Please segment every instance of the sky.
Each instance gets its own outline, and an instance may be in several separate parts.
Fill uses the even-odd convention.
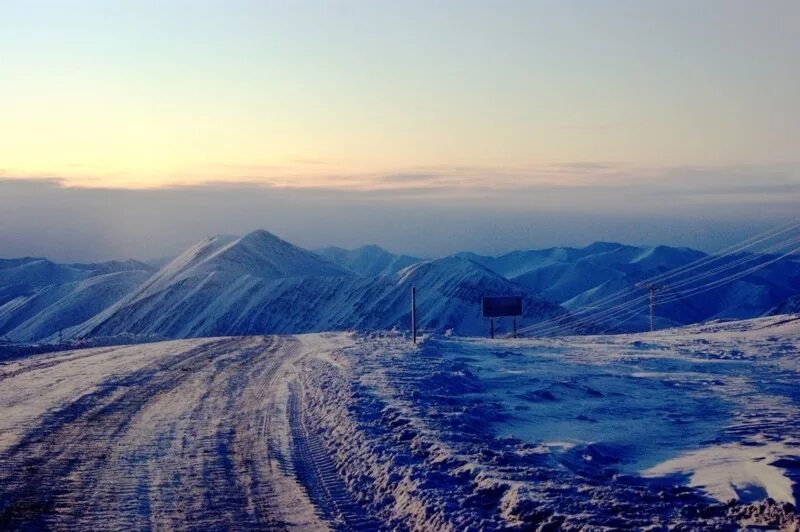
[[[0,0],[0,256],[30,254],[70,260],[169,255],[205,235],[266,227],[303,245],[357,245],[375,242],[402,252],[433,256],[464,249],[495,253],[517,248],[606,240],[691,245],[708,250],[773,223],[800,215],[794,207],[800,197],[800,65],[797,58],[800,6],[795,0],[551,1],[348,1]]]

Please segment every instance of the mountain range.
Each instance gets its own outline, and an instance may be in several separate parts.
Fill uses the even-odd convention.
[[[395,254],[373,245],[351,250],[333,247],[309,251],[291,244],[266,231],[259,230],[240,237],[216,236],[199,242],[159,268],[134,260],[86,264],[58,264],[42,258],[0,259],[0,337],[12,342],[54,342],[63,339],[126,339],[131,340],[343,330],[409,329],[410,320],[410,287],[416,287],[418,324],[424,330],[466,335],[485,335],[487,325],[480,313],[480,300],[483,295],[521,295],[524,302],[520,326],[556,321],[566,325],[560,332],[615,331],[642,330],[650,325],[647,304],[637,305],[624,323],[612,323],[615,319],[589,321],[580,314],[588,307],[601,311],[621,302],[608,297],[617,293],[641,295],[640,280],[710,259],[698,250],[663,246],[641,247],[602,242],[582,248],[559,247],[541,250],[516,251],[497,257],[463,253],[433,260]],[[680,297],[694,287],[681,285],[682,277],[664,285],[658,295],[668,302],[655,307],[658,328],[713,319],[746,318],[797,307],[800,286],[800,262],[790,256],[705,293]],[[761,260],[760,256],[741,254],[713,263],[713,267],[742,265]],[[500,322],[498,331],[508,331],[508,323]]]
[[[800,291],[800,262],[796,256],[781,257],[740,252],[718,258],[693,249],[667,246],[641,247],[599,241],[584,248],[560,247],[542,250],[516,251],[495,258],[467,253],[458,255],[474,261],[511,280],[529,288],[546,300],[575,313],[591,307],[593,315],[600,315],[603,310],[618,306],[633,298],[642,299],[638,312],[633,308],[632,315],[623,314],[624,323],[620,323],[617,314],[608,322],[600,320],[596,326],[621,331],[641,331],[649,328],[649,312],[645,290],[637,285],[642,281],[657,276],[667,276],[657,283],[655,322],[657,328],[678,326],[715,319],[742,319],[780,312],[791,308]],[[679,269],[684,271],[670,277],[669,273]],[[749,270],[762,265],[767,266],[745,274]],[[726,277],[736,277],[727,282]]]

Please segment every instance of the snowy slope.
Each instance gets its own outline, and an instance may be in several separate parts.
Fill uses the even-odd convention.
[[[525,297],[525,319],[540,319],[563,314],[563,309],[542,300],[524,286],[518,285],[475,263],[464,259],[450,258],[424,262],[407,268],[393,275],[360,277],[282,241],[276,243],[276,237],[252,234],[241,239],[216,238],[201,242],[173,261],[126,298],[69,332],[74,337],[114,336],[125,334],[173,338],[198,336],[304,332],[332,330],[409,328],[410,322],[410,289],[413,284],[418,289],[418,323],[421,328],[444,331],[450,329],[459,334],[483,334],[487,324],[480,315],[480,300],[483,294],[519,294]]]
[[[17,342],[29,342],[58,335],[59,331],[75,326],[96,315],[130,292],[151,275],[149,270],[134,270],[94,275],[85,279],[46,287],[38,290],[30,296],[21,296],[0,307],[0,335]]]
[[[366,277],[394,274],[407,267],[421,261],[422,259],[406,255],[397,255],[375,245],[368,245],[355,249],[349,250],[337,247],[328,247],[316,250],[319,255],[344,268]]]
[[[583,248],[554,248],[545,250],[517,251],[498,257],[483,257],[472,254],[462,254],[511,279],[527,286],[548,300],[571,310],[609,308],[643,294],[636,286],[639,281],[689,264],[707,256],[697,250],[664,246],[638,247],[606,242],[599,242]],[[769,312],[800,289],[800,263],[787,257],[762,270],[746,276],[734,282],[694,296],[682,297],[683,293],[699,285],[680,285],[692,274],[701,273],[712,268],[701,268],[670,279],[659,296],[676,300],[656,306],[656,326],[660,328],[682,325],[716,318],[737,319],[756,317]],[[649,311],[646,301],[642,301],[637,314],[617,316],[602,325],[624,331],[644,330],[649,327]],[[740,271],[761,261],[751,259],[755,256],[742,253],[712,264],[714,269],[736,262],[744,265],[729,271]],[[607,303],[596,302],[624,291],[623,296]],[[720,280],[725,272],[709,278],[704,282]],[[793,307],[780,307],[784,311]],[[764,256],[765,263],[770,257]]]
[[[792,313],[796,313],[800,312],[800,292],[789,297],[773,308],[767,314],[774,315]]]
[[[517,321],[521,324],[564,315],[564,311],[558,306],[546,301],[533,291],[523,285],[513,282],[470,260],[459,257],[449,257],[415,264],[398,273],[398,295],[407,306],[407,299],[402,297],[411,286],[416,286],[421,326],[436,330],[452,330],[460,335],[467,331],[471,334],[484,335],[487,329],[486,320],[481,316],[480,301],[484,295],[519,295],[523,297],[523,316]],[[497,320],[497,331],[510,331],[510,320]]]
[[[42,258],[23,258],[19,259],[0,259],[0,305],[18,297],[29,295],[39,288],[73,281],[83,278],[87,275],[85,270],[74,266],[57,264]]]
[[[57,334],[60,330],[77,325],[97,314],[116,302],[153,274],[153,269],[144,263],[132,260],[85,264],[56,264],[44,259],[0,260],[0,281],[7,283],[0,286],[0,292],[4,297],[0,298],[0,337],[19,342],[33,341]]]
[[[206,239],[196,244],[170,262],[134,291],[103,312],[93,317],[72,331],[70,335],[82,337],[128,333],[169,337],[203,336],[206,331],[217,330],[235,334],[240,330],[250,330],[246,323],[253,320],[247,315],[259,310],[253,305],[268,302],[267,294],[273,298],[287,280],[313,278],[336,284],[354,275],[310,252],[294,246],[262,229],[240,237],[217,236]]]
[[[304,416],[333,460],[350,493],[366,493],[362,507],[391,529],[482,530],[678,530],[795,529],[800,524],[795,507],[800,497],[798,390],[793,384],[799,374],[800,326],[796,316],[784,316],[773,319],[714,324],[651,334],[512,341],[427,337],[416,349],[391,334],[356,338],[356,347],[308,362],[310,368],[301,374]]]

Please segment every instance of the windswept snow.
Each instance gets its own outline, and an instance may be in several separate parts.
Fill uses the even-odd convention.
[[[318,426],[352,491],[372,486],[362,499],[367,508],[389,525],[448,530],[549,526],[571,529],[587,526],[631,529],[651,527],[728,528],[746,524],[783,527],[798,525],[794,509],[800,490],[799,392],[791,385],[800,374],[800,322],[791,316],[667,331],[660,334],[510,341],[426,337],[419,349],[404,347],[397,336],[359,337],[357,345],[334,356],[337,365],[318,362],[304,378],[309,404],[318,413]]]
[[[689,486],[698,487],[720,501],[739,499],[750,501],[769,497],[777,501],[796,504],[792,479],[788,477],[784,468],[787,460],[796,466],[800,466],[800,461],[796,459],[800,445],[800,439],[795,438],[774,442],[759,435],[743,443],[739,442],[701,448],[661,463],[644,471],[644,477],[661,477],[684,474],[690,476]]]
[[[800,491],[800,318],[793,315],[633,335],[506,340],[428,336],[416,347],[397,333],[208,338],[37,355],[0,365],[0,528],[5,529],[308,529],[496,530],[501,529],[733,529],[749,526],[792,529],[800,526],[795,508]]]

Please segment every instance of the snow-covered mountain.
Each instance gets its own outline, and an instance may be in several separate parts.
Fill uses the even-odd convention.
[[[370,277],[393,274],[422,260],[416,257],[394,254],[376,245],[368,245],[355,249],[349,250],[333,246],[315,250],[318,254],[341,267],[363,276]]]
[[[543,299],[535,292],[527,287],[509,280],[473,261],[460,257],[449,257],[440,259],[422,262],[407,268],[398,273],[393,293],[407,309],[409,287],[416,286],[419,322],[423,328],[435,330],[451,330],[458,334],[486,334],[487,321],[481,316],[480,302],[483,295],[519,295],[523,297],[523,315],[519,321],[528,324],[552,318],[566,318],[566,314],[562,308]],[[506,320],[498,322],[498,331],[510,331],[510,323]]]
[[[508,280],[472,261],[454,257],[418,263],[393,274],[363,277],[337,266],[321,257],[296,247],[262,230],[240,238],[216,237],[199,242],[117,303],[70,331],[71,336],[81,337],[129,335],[175,338],[198,336],[301,332],[352,329],[376,329],[407,328],[410,321],[410,289],[413,284],[418,289],[418,323],[422,329],[451,330],[459,334],[482,334],[486,325],[480,314],[480,297],[485,294],[518,294],[525,297],[527,319],[540,319],[565,313],[560,307],[544,301],[528,288]]]
[[[292,280],[312,278],[336,285],[353,274],[306,250],[296,247],[266,231],[258,230],[238,238],[229,236],[215,236],[199,242],[174,259],[136,289],[110,307],[74,329],[71,334],[77,336],[115,335],[125,333],[171,337],[203,336],[208,331],[229,331],[231,335],[245,328],[250,315],[261,310],[252,306],[263,300],[279,286],[292,284]]]
[[[798,293],[788,298],[775,307],[768,313],[772,315],[789,314],[800,313],[800,291]]]
[[[241,237],[215,236],[197,243],[158,270],[136,261],[60,265],[40,258],[0,259],[0,336],[16,342],[129,335],[135,338],[181,338],[197,336],[344,330],[408,329],[410,323],[409,288],[417,287],[418,323],[422,329],[466,335],[484,335],[487,324],[480,314],[480,299],[485,295],[521,294],[525,301],[520,327],[529,327],[556,317],[568,327],[557,332],[602,330],[635,331],[650,327],[645,291],[635,287],[639,281],[706,258],[700,251],[663,246],[639,247],[603,242],[580,248],[557,248],[514,252],[494,258],[466,252],[432,261],[394,254],[372,245],[353,250],[326,248],[315,253],[297,247],[265,231],[255,231]],[[689,274],[674,277],[657,293],[656,326],[664,327],[717,319],[748,318],[774,312],[786,312],[800,309],[800,263],[791,256],[705,293],[691,295],[692,285],[682,285]],[[738,253],[714,264],[716,270],[731,264],[736,271],[771,258]],[[598,312],[632,300],[634,306],[623,314],[596,317]],[[508,331],[508,320],[500,320],[498,332]],[[720,279],[712,272],[706,282]],[[708,267],[690,272],[703,273]]]
[[[33,258],[27,257],[16,259],[0,259],[0,306],[20,296],[30,295],[35,290],[51,285],[60,284],[77,280],[86,276],[86,271],[70,265],[57,264],[43,258]]]
[[[644,291],[635,287],[639,281],[685,266],[708,257],[700,251],[666,246],[638,247],[600,241],[584,248],[553,248],[544,250],[518,251],[497,257],[461,254],[514,281],[527,286],[547,300],[574,312],[589,308],[599,309],[610,308],[644,295]],[[742,271],[749,266],[772,260],[740,252],[709,265],[676,276],[663,283],[656,299],[656,324],[658,328],[687,324],[712,319],[741,319],[761,316],[800,291],[800,263],[791,257],[780,260],[763,269],[708,291],[686,296],[702,284],[719,280],[727,273]],[[615,314],[603,326],[615,326],[616,330],[629,331],[643,330],[649,327],[649,312],[647,302],[642,300],[640,305],[622,316]],[[694,274],[700,274],[716,268],[720,273],[694,283],[685,282]],[[658,305],[659,299],[669,302]]]
[[[58,334],[62,330],[76,325],[96,315],[138,286],[153,273],[153,269],[146,264],[135,261],[61,265],[53,263],[45,259],[0,260],[0,335],[12,341],[31,341]]]

